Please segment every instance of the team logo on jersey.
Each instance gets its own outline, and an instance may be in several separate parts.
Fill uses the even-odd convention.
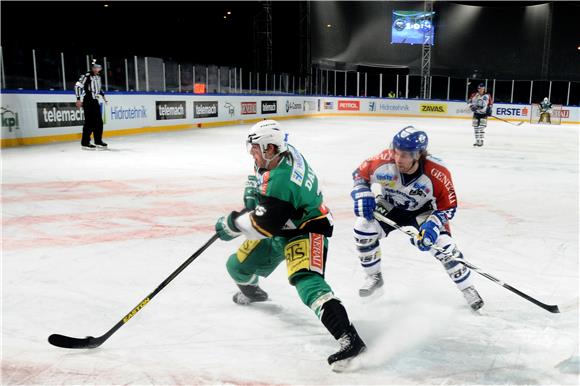
[[[416,189],[412,189],[409,193],[409,195],[417,195],[422,197],[426,197],[427,196],[425,192],[422,190],[418,188]]]
[[[413,188],[418,189],[424,190],[428,192],[430,192],[425,184],[418,183],[420,182],[416,182],[413,184]]]
[[[394,175],[388,174],[379,174],[381,173],[377,174],[376,173],[375,178],[379,181],[393,181],[394,179]]]
[[[385,197],[387,197],[388,202],[397,207],[404,210],[415,210],[418,206],[418,202],[415,198],[410,195],[398,190],[385,187],[386,193]]]
[[[259,205],[255,208],[254,213],[257,216],[263,216],[265,215],[267,211],[263,206]]]
[[[446,174],[436,169],[432,169],[430,174],[435,178],[442,183],[447,191],[449,202],[451,204],[455,204],[457,201],[455,192],[451,181]]]
[[[301,186],[306,172],[306,168],[304,159],[300,153],[297,150],[290,146],[289,149],[292,155],[294,162],[290,180],[299,186]]]

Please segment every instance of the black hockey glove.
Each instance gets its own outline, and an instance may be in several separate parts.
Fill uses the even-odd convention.
[[[389,212],[393,209],[393,206],[387,202],[384,198],[384,197],[380,195],[376,197],[376,206],[374,210],[374,211],[383,216],[386,217]]]

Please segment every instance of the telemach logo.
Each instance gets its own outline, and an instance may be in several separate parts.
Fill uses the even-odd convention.
[[[39,128],[65,127],[78,126],[82,126],[84,123],[84,110],[77,108],[75,103],[69,102],[49,102],[47,103],[37,103],[37,110],[38,124]]]
[[[257,114],[257,102],[241,102],[241,115]]]
[[[261,113],[264,114],[270,114],[277,113],[277,101],[273,100],[268,100],[266,101],[262,101],[261,104]]]
[[[182,119],[186,118],[186,101],[156,101],[156,120]]]
[[[447,113],[447,104],[420,104],[420,111],[423,113]]]
[[[203,118],[218,117],[218,101],[204,101],[202,102],[194,102],[194,118]]]

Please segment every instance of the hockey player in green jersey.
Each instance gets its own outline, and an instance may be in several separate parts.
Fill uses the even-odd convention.
[[[541,103],[539,107],[540,115],[539,122],[537,123],[546,123],[551,124],[552,104],[546,96]]]
[[[244,193],[245,213],[233,212],[219,219],[216,224],[216,231],[221,239],[227,241],[244,234],[246,240],[236,252],[227,261],[227,270],[241,291],[234,295],[233,301],[238,304],[246,304],[268,300],[268,294],[258,286],[258,278],[269,276],[282,261],[286,261],[289,283],[295,287],[302,302],[314,312],[340,345],[340,350],[328,357],[328,362],[335,370],[339,370],[354,357],[365,350],[366,346],[349,320],[346,310],[324,278],[328,241],[333,231],[333,224],[330,212],[323,202],[323,196],[319,189],[317,176],[299,151],[287,143],[287,136],[275,120],[263,120],[252,126],[247,138],[248,151],[254,159],[256,175],[249,177]]]

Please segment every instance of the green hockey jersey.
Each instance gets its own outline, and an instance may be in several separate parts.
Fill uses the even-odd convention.
[[[332,217],[329,210],[324,204],[317,176],[300,152],[289,144],[287,150],[278,164],[273,170],[260,170],[257,174],[259,185],[258,205],[250,215],[252,227],[262,235],[266,237],[280,236],[291,237],[307,233],[318,233],[330,237],[333,229]]]
[[[548,111],[552,108],[552,104],[548,101],[542,101],[540,104],[540,111],[541,113],[550,112]]]

